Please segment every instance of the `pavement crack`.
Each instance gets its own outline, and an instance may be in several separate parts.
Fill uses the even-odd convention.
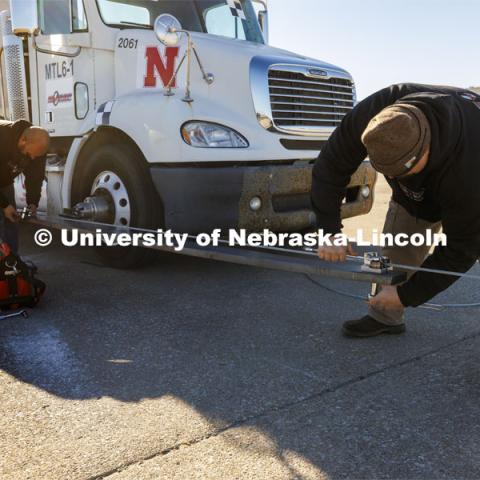
[[[320,398],[325,395],[334,393],[346,387],[366,380],[370,378],[415,362],[422,360],[427,357],[448,349],[466,341],[475,339],[480,337],[480,331],[463,337],[447,344],[442,345],[435,349],[427,351],[423,353],[406,359],[366,373],[323,389],[320,391],[288,403],[283,404],[265,411],[241,420],[235,423],[242,424],[264,417],[271,413],[285,410],[303,403]],[[233,427],[239,426],[234,423]]]
[[[480,331],[478,331],[432,350],[426,352],[366,373],[323,389],[316,393],[279,405],[270,407],[262,412],[239,419],[211,432],[211,433],[186,442],[182,442],[145,457],[124,464],[118,467],[94,476],[88,477],[87,480],[98,480],[107,478],[112,475],[125,470],[134,465],[148,461],[160,456],[164,456],[174,451],[187,447],[187,448],[214,437],[218,436],[227,431],[268,416],[269,414],[283,411],[307,402],[318,399],[326,395],[334,393],[342,389],[361,382],[381,374],[421,360],[436,353],[447,350],[466,341],[475,339],[480,337]]]
[[[99,480],[107,478],[110,476],[123,471],[134,465],[136,465],[153,459],[160,456],[164,456],[170,453],[170,452],[180,450],[181,448],[193,446],[201,442],[217,436],[221,434],[235,426],[234,424],[229,424],[224,427],[216,430],[211,433],[186,442],[182,442],[157,452],[153,453],[150,455],[134,461],[128,462],[120,466],[100,474],[89,477],[85,480]]]

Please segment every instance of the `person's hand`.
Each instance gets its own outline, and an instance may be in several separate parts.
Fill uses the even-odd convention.
[[[11,205],[9,205],[3,209],[3,212],[6,219],[13,223],[17,223],[18,222],[20,218],[15,207]]]
[[[28,208],[30,212],[32,217],[36,217],[38,208],[37,205],[31,204],[28,207]]]
[[[368,303],[373,308],[377,310],[384,311],[400,311],[405,308],[400,299],[398,294],[397,287],[391,286],[383,286],[380,292],[375,296],[370,299]]]
[[[331,262],[342,262],[346,261],[347,255],[356,255],[356,253],[353,249],[352,245],[348,244],[347,246],[325,246],[319,247],[318,254],[319,258],[326,261]]]

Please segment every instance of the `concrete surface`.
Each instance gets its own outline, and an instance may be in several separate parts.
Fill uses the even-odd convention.
[[[159,254],[151,266],[140,272],[117,271],[99,266],[93,252],[52,246],[42,250],[32,245],[33,230],[28,226],[22,231],[24,253],[38,264],[49,291],[30,319],[0,320],[0,479],[9,479],[223,479],[480,479],[480,428],[477,415],[480,398],[480,310],[412,311],[406,335],[356,341],[343,338],[338,330],[342,321],[364,314],[363,302],[350,300],[321,288],[324,279]],[[464,278],[436,301],[480,301],[478,284]],[[329,280],[329,286],[356,293],[366,293],[368,286]],[[372,224],[381,220],[381,210],[357,221]]]

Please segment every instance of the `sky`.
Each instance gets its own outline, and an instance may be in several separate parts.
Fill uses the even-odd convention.
[[[352,74],[356,83],[358,98],[362,98],[392,83],[409,82],[449,85],[463,87],[480,86],[480,0],[269,0],[270,22],[270,44],[341,66]]]

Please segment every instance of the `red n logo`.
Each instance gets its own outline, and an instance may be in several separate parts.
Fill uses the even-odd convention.
[[[165,50],[166,66],[161,56],[157,47],[146,47],[147,70],[146,75],[144,78],[144,87],[157,87],[157,78],[159,75],[164,86],[168,85],[175,71],[175,62],[179,52],[179,47],[167,47]],[[176,79],[172,83],[172,87],[176,87]]]

